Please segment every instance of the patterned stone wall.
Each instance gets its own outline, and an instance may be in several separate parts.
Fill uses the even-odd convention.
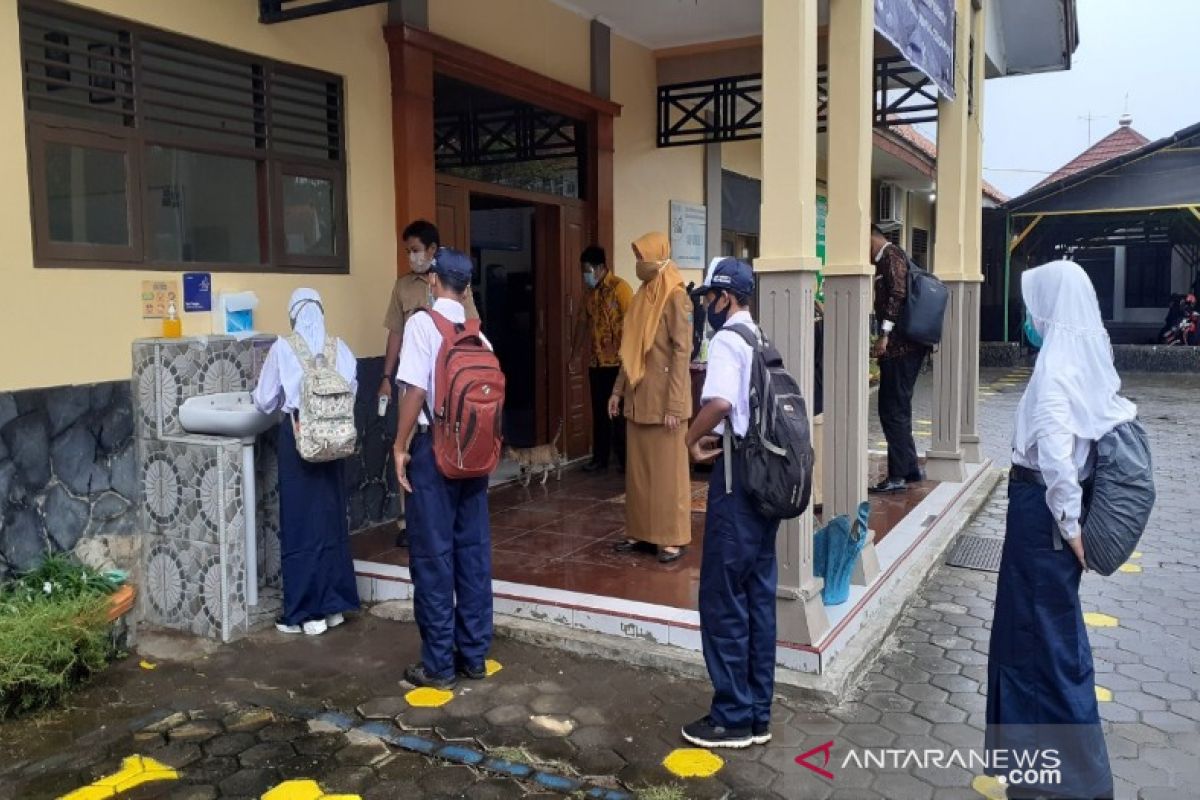
[[[133,410],[128,382],[114,382],[90,386],[50,388],[0,394],[0,578],[36,567],[47,554],[72,550],[83,537],[136,534],[139,529],[137,508],[140,496],[135,450]]]

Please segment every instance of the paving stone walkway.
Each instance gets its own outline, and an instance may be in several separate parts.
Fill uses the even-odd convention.
[[[326,793],[345,792],[365,798],[558,798],[542,783],[489,771],[472,756],[434,758],[395,744],[410,735],[562,776],[586,781],[587,788],[662,800],[721,798],[979,798],[971,784],[977,772],[956,766],[860,768],[842,763],[850,749],[978,750],[982,743],[986,657],[996,575],[939,565],[882,646],[879,658],[850,698],[835,708],[815,708],[784,688],[779,689],[771,745],[722,755],[723,763],[711,778],[684,778],[665,769],[663,760],[680,746],[678,727],[704,713],[709,693],[704,683],[500,639],[492,655],[503,668],[484,682],[464,684],[450,701],[409,695],[399,680],[404,665],[417,657],[415,627],[364,615],[316,640],[264,632],[201,654],[186,639],[156,638],[155,652],[174,642],[181,656],[160,659],[150,671],[130,657],[105,673],[64,711],[0,725],[0,798],[52,798],[121,768],[124,758],[139,754],[178,771],[178,780],[147,783],[120,798],[255,798],[284,780],[310,778]],[[1120,798],[1200,798],[1200,581],[1200,544],[1194,519],[1200,455],[1195,448],[1200,377],[1129,377],[1127,391],[1138,403],[1153,440],[1160,502],[1132,570],[1109,577],[1085,576],[1083,598],[1089,618],[1106,735]],[[1012,417],[1021,388],[1019,375],[988,372],[980,419],[987,454],[1004,466]],[[1002,484],[966,531],[1002,535],[1006,500]],[[820,747],[829,742],[831,780],[797,763],[796,756],[816,750],[806,761],[821,767]],[[928,377],[924,379],[915,416],[928,419]],[[685,760],[681,768],[703,771],[707,764]]]

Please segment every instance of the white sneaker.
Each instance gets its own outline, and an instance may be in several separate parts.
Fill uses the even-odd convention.
[[[341,612],[325,616],[325,623],[328,628],[333,628],[345,623],[345,618]]]
[[[277,631],[286,634],[298,634],[302,633],[302,628],[298,625],[288,625],[276,622]]]
[[[327,631],[328,627],[325,621],[319,619],[303,623],[302,628],[305,635],[312,636],[323,634]]]

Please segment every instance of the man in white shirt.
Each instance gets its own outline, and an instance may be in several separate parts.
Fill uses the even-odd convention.
[[[682,737],[701,747],[741,748],[769,742],[775,666],[777,565],[775,544],[778,522],[762,518],[746,490],[736,458],[732,466],[732,483],[727,488],[722,439],[727,424],[736,440],[746,435],[750,418],[750,389],[754,351],[733,327],[741,325],[757,336],[759,331],[748,309],[755,282],[750,266],[729,257],[711,264],[703,285],[695,292],[704,294],[708,322],[717,332],[709,343],[706,378],[702,392],[702,405],[685,438],[693,461],[714,464],[708,492],[699,594],[703,651],[714,693],[709,715],[682,728]]]
[[[414,685],[450,690],[456,683],[456,675],[476,680],[486,676],[485,661],[492,637],[491,548],[487,498],[488,478],[446,479],[438,469],[434,455],[428,410],[436,396],[435,376],[442,337],[431,314],[439,314],[456,325],[466,322],[465,300],[474,268],[469,256],[457,250],[441,248],[430,271],[429,285],[435,299],[430,313],[417,313],[406,322],[396,379],[407,387],[399,406],[395,458],[398,481],[408,495],[406,508],[410,547],[410,569],[414,585],[414,613],[422,638],[421,661],[405,669],[405,679]]]

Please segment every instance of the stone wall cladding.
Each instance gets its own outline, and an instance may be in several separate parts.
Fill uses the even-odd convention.
[[[1113,345],[1114,362],[1119,372],[1139,372],[1173,374],[1200,374],[1200,347],[1170,347],[1154,345]],[[980,367],[985,368],[1011,368],[1019,366],[1032,366],[1036,359],[1029,350],[1016,343],[991,342],[980,345]]]

